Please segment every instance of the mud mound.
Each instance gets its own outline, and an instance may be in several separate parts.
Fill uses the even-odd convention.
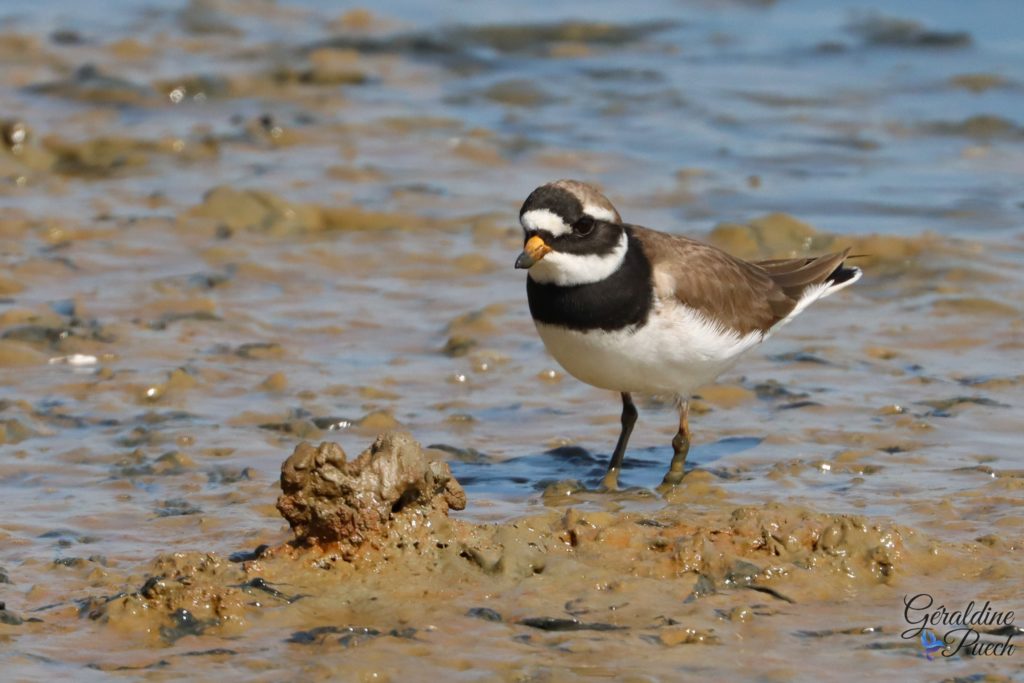
[[[931,545],[912,530],[854,515],[820,513],[789,505],[773,504],[720,509],[699,515],[672,504],[650,517],[634,514],[583,513],[571,508],[563,518],[561,537],[570,543],[576,561],[622,574],[661,579],[676,579],[677,589],[694,599],[725,590],[748,589],[764,592],[788,602],[825,599],[836,591],[893,584],[901,577],[935,569],[946,553],[930,554]]]
[[[166,643],[172,643],[185,636],[202,634],[211,628],[223,635],[239,633],[247,627],[250,613],[257,609],[253,596],[255,586],[246,582],[246,576],[239,566],[210,553],[187,552],[164,555],[154,559],[151,572],[136,590],[103,598],[91,598],[80,605],[80,613],[92,620],[107,623],[122,631],[135,634],[145,633]]]
[[[342,448],[336,443],[325,442],[316,447],[308,443],[300,444],[282,466],[281,485],[283,492],[277,503],[278,509],[291,526],[300,545],[339,543],[350,551],[363,544],[386,537],[388,527],[397,516],[415,509],[446,512],[450,509],[462,510],[466,504],[465,493],[445,463],[427,460],[419,444],[405,433],[388,432],[379,436],[370,447],[352,461],[348,461]]]

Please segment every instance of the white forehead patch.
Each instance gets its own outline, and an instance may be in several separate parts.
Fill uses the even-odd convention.
[[[522,227],[528,231],[545,231],[555,236],[565,235],[571,233],[571,227],[565,223],[563,219],[553,212],[547,209],[536,209],[525,212],[521,215],[520,220]]]
[[[554,284],[560,286],[573,286],[598,282],[613,274],[621,265],[625,257],[627,249],[627,234],[623,232],[618,243],[611,253],[584,255],[552,251],[529,269],[528,276],[536,282],[543,284]]]
[[[608,209],[592,204],[583,204],[582,212],[598,220],[615,223],[615,222],[619,222],[614,212]]]

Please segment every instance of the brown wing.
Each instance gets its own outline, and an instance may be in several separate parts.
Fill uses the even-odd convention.
[[[841,268],[850,251],[848,247],[844,251],[827,254],[817,257],[786,259],[775,259],[755,262],[754,264],[764,270],[789,298],[797,301],[808,287],[823,283]]]
[[[807,287],[824,282],[840,266],[848,251],[813,258],[781,259],[752,263],[737,258],[715,247],[687,238],[659,232],[637,226],[629,226],[652,264],[656,290],[661,297],[673,296],[679,301],[743,335],[756,331],[765,332],[790,313]]]

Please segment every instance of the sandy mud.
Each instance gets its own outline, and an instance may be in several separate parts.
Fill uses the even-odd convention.
[[[491,661],[485,678],[585,678],[632,671],[654,678],[678,676],[726,647],[739,664],[770,678],[784,678],[796,669],[783,658],[768,655],[753,642],[775,629],[807,642],[825,642],[843,651],[891,647],[897,628],[873,622],[858,610],[859,622],[839,628],[819,628],[837,604],[891,601],[917,580],[970,583],[1007,572],[1004,549],[984,539],[952,544],[905,527],[859,515],[822,513],[791,505],[743,506],[719,496],[708,507],[708,477],[692,476],[666,502],[645,512],[616,511],[622,493],[593,495],[605,509],[584,510],[574,502],[550,503],[544,511],[503,524],[484,524],[451,518],[447,511],[464,507],[466,497],[444,463],[433,459],[407,434],[388,431],[351,462],[336,443],[300,444],[282,466],[279,509],[293,527],[293,540],[224,558],[211,553],[179,552],[157,557],[140,583],[124,591],[77,603],[78,616],[115,631],[142,647],[160,648],[160,659],[121,657],[99,668],[106,670],[162,668],[201,654],[218,663],[243,653],[224,644],[294,628],[283,640],[289,649],[313,650],[291,675],[328,679],[342,667],[363,677],[422,677]],[[461,652],[443,646],[461,633],[475,633],[473,650]],[[415,661],[383,662],[395,648],[413,648]],[[566,669],[561,658],[567,652],[581,655],[579,663]]]

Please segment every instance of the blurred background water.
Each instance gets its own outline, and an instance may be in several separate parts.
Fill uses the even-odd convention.
[[[382,428],[405,428],[449,462],[471,492],[467,519],[500,521],[564,504],[558,479],[596,483],[618,429],[615,399],[566,377],[544,352],[526,311],[522,274],[510,268],[521,242],[515,211],[533,187],[562,176],[600,183],[628,221],[705,238],[743,256],[786,256],[851,245],[866,257],[864,282],[808,312],[698,399],[692,462],[722,488],[725,504],[792,502],[823,510],[884,516],[952,541],[968,541],[995,530],[1010,546],[1020,535],[1020,427],[1024,220],[1024,29],[1015,2],[750,0],[563,3],[387,2],[365,10],[334,2],[68,0],[0,5],[0,259],[0,492],[7,509],[0,533],[0,597],[20,612],[122,588],[126,577],[169,548],[229,553],[286,537],[273,503],[280,463],[299,440],[338,439],[354,455]],[[671,406],[654,399],[643,404],[625,484],[651,486],[664,470],[674,423]],[[649,509],[662,504],[652,493],[619,501],[587,497],[581,506]],[[35,632],[54,660],[74,619]],[[22,637],[7,661],[37,676],[32,646]],[[994,577],[988,589],[1006,591],[1005,577]]]

